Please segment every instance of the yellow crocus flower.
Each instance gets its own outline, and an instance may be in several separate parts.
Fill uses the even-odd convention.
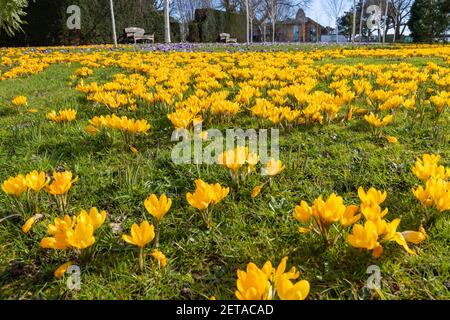
[[[164,194],[162,194],[158,200],[157,196],[155,194],[151,194],[144,202],[144,205],[146,209],[155,219],[157,223],[160,223],[166,214],[169,210],[172,204],[172,200],[169,198]]]
[[[368,114],[370,115],[365,115],[364,118],[370,125],[375,127],[378,128],[383,127],[387,125],[392,122],[393,118],[393,116],[391,115],[386,116],[382,119],[372,113]]]
[[[167,265],[167,260],[165,255],[160,251],[156,249],[150,254],[156,259],[162,268],[165,268]]]
[[[284,278],[278,282],[276,288],[278,296],[282,300],[304,300],[308,296],[310,288],[309,282],[305,280],[301,280],[294,284],[293,282],[286,278]]]
[[[278,175],[280,173],[286,168],[281,160],[276,160],[272,158],[273,159],[270,159],[263,170],[263,172],[265,175],[272,176]]]
[[[186,194],[186,198],[189,204],[193,207],[199,210],[204,210],[208,208],[213,198],[213,194],[212,194],[210,186],[207,183],[200,179],[195,180],[195,182],[196,188],[193,194],[189,192]]]
[[[15,177],[11,177],[5,181],[4,181],[2,185],[2,189],[6,194],[11,195],[12,195],[18,198],[23,192],[27,191],[26,178],[22,175],[20,174]]]
[[[149,243],[155,238],[154,226],[149,224],[145,219],[140,225],[134,223],[131,228],[131,235],[123,235],[122,238],[126,243],[132,244],[141,248],[145,247]]]
[[[22,232],[26,233],[24,234],[28,233],[31,228],[35,222],[36,220],[37,219],[33,216],[34,217],[29,218],[22,227]]]
[[[253,199],[257,197],[258,197],[258,196],[261,192],[264,185],[259,185],[255,187],[254,187],[251,192],[251,198],[253,198]]]
[[[300,206],[299,205],[295,206],[294,211],[294,215],[293,213],[294,218],[300,222],[304,222],[305,223],[309,222],[312,216],[312,209],[306,202],[302,200]]]
[[[68,171],[64,171],[62,172],[53,172],[53,179],[52,183],[46,186],[45,189],[47,192],[53,195],[62,195],[67,194],[69,190],[72,186],[78,179],[78,177],[74,178],[72,172]]]
[[[358,190],[358,195],[360,199],[362,204],[366,206],[370,206],[379,205],[384,202],[387,196],[387,192],[386,191],[382,192],[372,187],[367,191],[367,194],[364,189],[365,188],[359,187]]]
[[[237,291],[235,293],[236,297],[240,300],[268,300],[272,298],[271,293],[272,289],[269,280],[272,273],[272,266],[269,260],[263,267],[264,268],[260,269],[253,263],[248,263],[246,271],[238,270],[237,273],[238,278],[236,283],[237,287]]]
[[[14,98],[11,102],[14,106],[20,106],[27,105],[28,103],[27,97],[23,96],[18,96]]]
[[[412,191],[414,195],[421,203],[424,207],[429,208],[433,205],[433,198],[431,194],[429,189],[424,189],[423,186],[418,186],[415,190],[413,187]]]
[[[343,197],[338,196],[334,193],[332,193],[325,202],[320,195],[314,202],[312,208],[312,214],[316,219],[322,223],[330,223],[339,221],[344,214],[346,210],[346,208],[343,202]]]
[[[87,211],[83,209],[80,213],[77,218],[77,222],[80,222],[86,224],[91,224],[95,230],[102,226],[106,218],[107,212],[103,210],[100,213],[99,210],[95,207],[94,207],[89,210],[88,214]]]
[[[35,170],[26,175],[25,178],[26,184],[28,188],[33,190],[36,192],[38,192],[48,184],[49,180],[49,178],[47,177],[45,172],[39,172]]]
[[[377,228],[375,224],[371,221],[366,221],[364,225],[359,224],[355,224],[352,230],[352,234],[348,235],[347,240],[349,244],[356,248],[361,248],[369,250],[372,250],[379,246],[378,239],[378,235],[376,230]]]
[[[221,201],[229,194],[230,188],[226,187],[222,187],[219,183],[217,183],[213,185],[210,185],[212,196],[211,204],[213,205],[218,203]]]
[[[394,144],[398,143],[398,139],[396,137],[392,136],[387,136],[386,139],[387,139],[389,143],[393,143]]]
[[[401,232],[402,235],[406,241],[414,244],[418,244],[422,242],[427,238],[427,234],[423,226],[420,226],[418,231],[405,231]]]
[[[72,261],[69,261],[58,267],[54,272],[54,277],[58,279],[63,277],[67,270],[73,263]]]
[[[345,227],[349,226],[355,223],[360,219],[361,215],[362,214],[359,214],[355,215],[359,208],[355,205],[349,205],[343,214],[340,219],[340,223]]]
[[[81,250],[91,246],[95,243],[94,230],[94,226],[87,222],[77,221],[75,228],[67,231],[66,233],[67,241],[70,246]]]

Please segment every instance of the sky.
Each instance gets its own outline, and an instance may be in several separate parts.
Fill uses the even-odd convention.
[[[310,8],[305,10],[306,16],[314,20],[319,23],[323,26],[330,26],[334,27],[335,25],[335,19],[331,19],[327,14],[322,3],[322,2],[326,0],[311,0],[311,3]],[[353,2],[348,0],[342,0],[344,1],[343,8],[341,15],[349,8],[350,8]]]

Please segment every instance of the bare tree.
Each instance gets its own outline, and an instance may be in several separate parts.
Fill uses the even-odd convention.
[[[170,14],[169,16],[170,8],[170,0],[164,0],[164,35],[165,43],[169,43],[171,42],[170,29]]]
[[[399,40],[399,39],[403,34],[407,26],[407,22],[409,17],[410,11],[411,5],[412,7],[413,0],[392,0],[391,4],[392,10],[394,33],[393,41]]]
[[[388,16],[389,0],[385,0],[385,11],[384,16],[383,33],[383,43],[385,43],[387,33],[388,29]]]
[[[276,26],[276,22],[282,20],[295,13],[298,9],[303,8],[308,8],[312,0],[264,0],[264,5],[265,11],[264,18],[269,19],[272,25],[272,42],[275,42],[275,36],[276,32],[275,28]]]
[[[352,27],[352,34],[351,39],[352,37],[352,42],[354,45],[355,40],[356,24],[356,2],[357,1],[353,0],[353,10]]]
[[[359,28],[360,42],[362,42],[362,35],[363,19],[365,3],[365,0],[362,0],[361,10],[360,15],[360,24]]]
[[[247,0],[248,2],[248,8],[249,28],[249,37],[250,43],[253,42],[253,24],[256,18],[263,18],[264,14],[264,8],[263,1],[259,0]]]
[[[188,26],[189,22],[193,21],[195,17],[195,10],[202,8],[213,8],[212,0],[173,0],[173,14],[179,19],[180,23],[181,35],[182,41],[185,41],[188,30]]]
[[[277,0],[264,0],[265,2],[266,12],[269,19],[272,25],[272,42],[275,42],[275,28],[279,7],[278,9],[279,1]]]
[[[338,19],[345,7],[345,0],[323,0],[322,5],[329,16],[331,18],[335,19],[336,31],[336,42],[338,42],[339,41],[338,36],[339,34]]]

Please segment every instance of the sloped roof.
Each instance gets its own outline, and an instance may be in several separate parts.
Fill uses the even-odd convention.
[[[306,21],[303,22],[301,19],[289,19],[291,18],[286,19],[281,22],[282,24],[295,25],[299,25],[305,23],[309,23],[307,22],[318,25],[322,28],[324,28],[324,27],[312,19],[308,17],[306,17]]]

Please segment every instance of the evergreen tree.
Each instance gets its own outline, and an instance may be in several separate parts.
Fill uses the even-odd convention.
[[[411,34],[415,42],[432,42],[437,40],[444,35],[450,24],[450,0],[415,0],[411,8],[410,17],[408,24]]]

